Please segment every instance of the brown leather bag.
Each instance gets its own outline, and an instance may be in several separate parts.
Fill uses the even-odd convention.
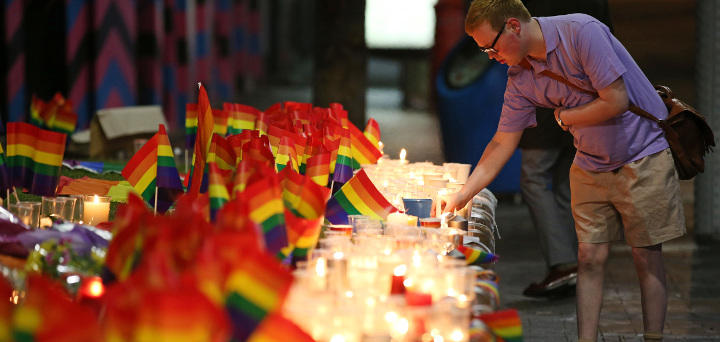
[[[703,116],[698,113],[693,107],[674,97],[670,87],[655,85],[656,90],[668,109],[668,116],[664,121],[631,103],[628,109],[635,114],[656,122],[664,132],[672,153],[679,179],[686,180],[691,179],[699,173],[704,172],[704,156],[711,151],[715,145],[714,134]],[[598,96],[596,92],[590,91],[573,84],[563,77],[545,69],[541,73],[580,91]]]
[[[656,122],[663,130],[673,155],[676,168],[680,179],[687,180],[704,171],[704,156],[711,151],[715,145],[714,134],[703,116],[698,113],[693,107],[674,97],[670,88],[666,86],[654,86],[668,109],[668,116],[665,120],[661,120],[633,104],[630,105],[630,111],[636,114]]]

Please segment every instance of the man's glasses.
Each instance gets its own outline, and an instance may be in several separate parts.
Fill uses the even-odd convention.
[[[489,53],[491,52],[495,54],[499,53],[498,52],[494,47],[503,32],[507,22],[504,22],[501,28],[501,29],[496,36],[491,45],[489,48],[481,47],[480,48],[481,51],[485,53]]]

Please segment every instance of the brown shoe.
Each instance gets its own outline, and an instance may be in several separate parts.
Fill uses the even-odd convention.
[[[577,267],[564,270],[552,269],[541,283],[532,283],[523,291],[523,295],[530,297],[551,297],[565,295],[572,293],[576,285],[577,277]]]

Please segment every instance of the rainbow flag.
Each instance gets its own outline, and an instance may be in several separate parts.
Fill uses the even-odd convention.
[[[212,162],[216,163],[219,168],[223,170],[231,170],[235,169],[236,159],[235,151],[228,140],[216,133],[213,134],[212,142],[207,159],[208,163]]]
[[[351,141],[351,149],[353,161],[353,168],[355,169],[360,168],[360,165],[369,164],[375,164],[382,154],[378,148],[371,143],[356,126],[349,122],[348,123],[348,129],[350,133]]]
[[[224,103],[223,105],[229,112],[228,131],[228,135],[238,134],[246,130],[254,130],[255,128],[256,121],[260,112],[259,110],[253,107],[241,104],[233,103]]]
[[[46,122],[46,127],[51,130],[69,134],[73,133],[75,130],[78,118],[77,114],[73,110],[71,102],[64,99],[63,100],[56,110],[52,112]]]
[[[243,192],[247,187],[249,185],[261,179],[266,175],[275,175],[275,170],[271,167],[268,164],[251,159],[241,160],[239,163],[233,179],[232,194],[231,198],[236,198],[238,194]]]
[[[195,140],[195,144],[192,168],[190,174],[189,193],[196,194],[206,191],[204,179],[205,178],[206,162],[212,139],[215,123],[211,106],[204,86],[200,85],[198,96],[198,121],[197,132]]]
[[[135,190],[150,206],[154,206],[156,188],[158,193],[157,200],[157,211],[163,213],[171,206],[178,195],[182,193],[183,189],[175,163],[172,150],[164,125],[160,124],[158,132],[144,145],[140,149],[125,166],[121,173],[126,180],[132,185]]]
[[[0,197],[3,197],[12,186],[6,164],[4,151],[3,150],[2,145],[0,145]]]
[[[500,306],[500,296],[497,282],[488,280],[477,280],[475,284],[476,287],[480,287],[485,289],[489,291],[492,295],[494,299],[497,306]]]
[[[259,162],[264,163],[274,168],[274,157],[270,148],[268,139],[267,135],[263,135],[258,138],[253,138],[248,142],[243,145],[242,150],[242,160],[251,160]]]
[[[336,192],[328,202],[325,214],[326,219],[334,224],[348,224],[347,215],[363,215],[384,220],[388,214],[398,210],[390,204],[371,182],[365,171],[361,169],[346,183]]]
[[[255,129],[259,131],[260,135],[266,135],[268,131],[269,127],[269,115],[264,112],[259,112],[255,123]]]
[[[175,162],[173,150],[164,125],[160,123],[157,135],[157,172],[156,183],[158,190],[158,202],[157,211],[163,213],[170,207],[177,197],[184,193],[184,189],[180,179],[178,170]]]
[[[308,159],[305,174],[311,178],[315,183],[321,186],[327,186],[328,184],[330,169],[330,153],[326,152],[322,152],[315,155]]]
[[[492,253],[487,252],[482,250],[462,245],[457,246],[458,251],[465,255],[466,261],[468,265],[481,265],[489,263],[493,263],[498,260],[498,256]]]
[[[197,103],[186,103],[185,124],[186,146],[185,148],[189,150],[194,148],[195,138],[197,131],[198,122],[198,118]]]
[[[372,143],[375,148],[379,149],[379,144],[381,137],[379,125],[374,118],[370,118],[367,123],[363,133],[368,140]]]
[[[237,266],[232,270],[227,279],[225,292],[226,294],[225,307],[233,324],[234,331],[233,338],[238,341],[246,341],[255,329],[269,314],[279,311],[285,301],[291,285],[293,277],[289,270],[272,257],[266,253],[251,250],[244,257],[237,260]]]
[[[492,330],[493,334],[497,337],[499,342],[503,341],[508,342],[523,342],[522,323],[516,309],[508,309],[506,310],[498,311],[491,313],[480,315],[480,319]]]
[[[343,184],[353,177],[353,161],[351,149],[351,142],[350,135],[348,130],[344,130],[341,136],[333,176],[333,181],[339,184]]]
[[[224,136],[227,134],[228,126],[229,113],[223,109],[212,109],[213,118],[214,124],[213,132],[222,136]]]
[[[304,331],[293,322],[277,313],[273,313],[265,318],[250,337],[248,342],[316,342],[309,334]]]
[[[217,212],[230,200],[228,188],[228,179],[230,176],[230,170],[223,170],[215,162],[208,162],[209,170],[209,184],[208,191],[210,203],[210,218],[214,223]]]
[[[281,250],[281,255],[283,259],[288,256],[293,255],[293,261],[303,260],[307,260],[308,251],[314,248],[319,238],[324,218],[322,215],[316,218],[311,219],[299,217],[291,211],[286,208],[285,215],[289,244]]]
[[[238,196],[249,203],[250,219],[261,226],[265,239],[267,250],[274,255],[287,245],[287,237],[284,220],[284,209],[282,191],[277,175],[272,174],[266,175],[262,179],[250,185]]]
[[[142,296],[133,308],[136,320],[131,328],[131,336],[106,336],[105,341],[131,340],[136,341],[155,341],[200,342],[228,341],[230,337],[230,328],[224,312],[220,306],[213,303],[195,286],[182,285],[158,289],[149,289],[132,294]],[[113,315],[111,322],[117,321],[127,308],[123,307],[123,302],[127,303],[127,298],[115,300],[115,305],[120,307],[110,311]]]
[[[42,116],[46,114],[45,109],[47,105],[45,102],[33,94],[32,97],[30,107],[30,123],[40,127],[44,126],[46,118]]]
[[[315,219],[323,216],[325,211],[326,205],[330,195],[330,189],[316,184],[310,177],[301,175],[291,169],[286,169],[278,174],[282,178],[281,183],[283,190],[283,198],[286,208],[302,218],[309,219]]]
[[[299,172],[297,157],[291,138],[284,136],[280,138],[280,140],[277,152],[275,156],[275,164],[278,171],[282,171],[285,167],[290,166],[290,168],[296,172]]]
[[[66,135],[62,133],[45,130],[30,124],[19,122],[12,122],[7,124],[7,165],[11,180],[13,186],[29,189],[30,193],[43,196],[55,196],[63,157],[65,149]]]

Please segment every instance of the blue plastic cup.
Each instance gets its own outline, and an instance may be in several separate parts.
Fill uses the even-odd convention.
[[[427,198],[417,199],[413,199],[403,198],[404,208],[405,206],[405,212],[410,215],[416,216],[419,218],[425,218],[430,217],[431,210],[432,206],[432,199]]]

